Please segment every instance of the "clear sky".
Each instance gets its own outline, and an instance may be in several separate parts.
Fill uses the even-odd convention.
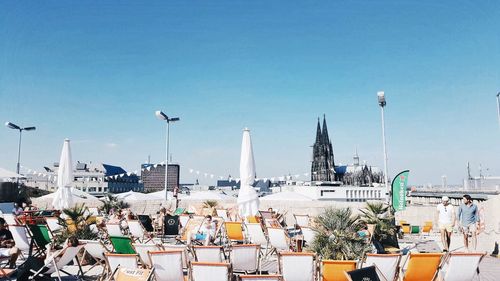
[[[500,175],[500,136],[495,97],[500,88],[500,1],[148,1],[147,5],[134,1],[1,1],[0,6],[0,122],[11,121],[23,126],[36,125],[38,130],[23,134],[22,165],[38,170],[58,160],[64,138],[72,139],[73,160],[101,162],[122,166],[130,171],[137,170],[150,154],[153,162],[164,161],[165,125],[154,117],[154,111],[160,109],[182,120],[171,127],[171,150],[174,161],[181,164],[182,180],[187,183],[198,177],[202,183],[215,183],[202,173],[238,177],[239,155],[243,127],[251,128],[258,177],[268,177],[309,172],[317,118],[326,114],[337,163],[351,163],[356,146],[362,159],[373,165],[383,166],[380,112],[376,97],[377,91],[384,90],[387,96],[386,123],[390,175],[409,168],[411,184],[441,183],[441,175],[447,175],[449,183],[460,183],[466,174],[466,162],[470,161],[473,174],[477,175],[480,163],[485,174]],[[0,166],[15,171],[18,138],[15,131],[2,127],[0,131]],[[200,175],[188,173],[190,168],[200,171]]]

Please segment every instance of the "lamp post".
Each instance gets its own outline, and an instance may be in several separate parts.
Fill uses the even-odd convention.
[[[387,156],[386,142],[385,133],[385,128],[384,109],[385,105],[386,107],[386,102],[385,95],[384,91],[377,92],[379,106],[381,107],[381,113],[382,129],[382,133],[384,160],[384,183],[386,187],[388,194],[387,200],[390,205],[392,203],[391,200],[392,197],[390,187],[388,181],[388,177]]]
[[[500,125],[500,92],[498,92],[496,96],[497,100],[497,111],[498,117],[499,127]]]
[[[156,117],[160,120],[166,121],[167,123],[167,127],[166,148],[166,156],[165,177],[165,197],[167,201],[168,199],[168,174],[169,154],[169,130],[170,122],[175,122],[180,120],[180,118],[176,117],[170,118],[164,113],[159,110],[155,112]]]
[[[32,126],[33,127],[21,127],[15,124],[10,122],[6,122],[5,125],[7,127],[11,129],[14,129],[19,131],[19,135],[18,152],[17,164],[16,173],[19,174],[20,172],[20,159],[21,147],[22,135],[22,131],[31,131],[36,130],[36,127]],[[17,187],[19,190],[19,178],[17,178]]]

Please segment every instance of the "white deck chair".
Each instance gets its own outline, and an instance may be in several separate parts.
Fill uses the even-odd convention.
[[[96,234],[99,234],[100,233],[99,229],[96,224],[90,224],[89,227],[92,232]]]
[[[20,223],[17,220],[15,215],[11,214],[3,214],[3,217],[8,225],[17,225]]]
[[[61,271],[71,276],[71,274],[63,270],[63,267],[69,264],[72,260],[76,258],[79,251],[84,247],[84,243],[75,247],[66,247],[62,250],[56,252],[45,259],[43,267],[34,273],[35,274],[29,278],[35,279],[38,276],[50,276],[54,271],[57,275],[57,279],[61,281],[61,277],[60,272]],[[77,259],[76,259],[78,263],[79,269],[78,273],[82,279],[83,277],[83,272],[81,267]],[[64,252],[60,257],[59,260],[56,260],[56,256],[57,258],[63,250]]]
[[[187,224],[190,218],[189,215],[180,215],[179,217],[179,221],[181,225],[182,228],[184,228]]]
[[[200,262],[204,262],[221,263],[223,260],[223,248],[220,246],[193,246],[196,261]]]
[[[316,231],[308,227],[301,227],[301,230],[303,235],[304,241],[307,243],[305,244],[311,245],[316,235]]]
[[[280,273],[285,281],[311,281],[315,280],[315,253],[295,252],[284,252],[278,253],[278,257],[279,269]]]
[[[134,248],[139,255],[140,259],[142,263],[150,268],[151,267],[151,263],[149,257],[148,252],[158,251],[161,250],[160,247],[154,244],[153,244],[134,243],[132,244]]]
[[[88,272],[94,267],[99,265],[103,267],[103,272],[102,270],[103,275],[106,271],[107,267],[106,261],[105,254],[109,250],[103,245],[101,241],[91,240],[81,240],[79,241],[85,244],[84,248],[87,254],[88,253],[94,260],[98,261],[96,263],[89,268],[86,272]]]
[[[161,251],[149,252],[150,262],[155,269],[155,276],[157,281],[180,281],[184,280],[183,261],[183,250],[179,249],[178,250],[166,251]]]
[[[268,245],[268,241],[260,223],[245,223],[246,229],[251,243],[259,245],[262,247],[267,247]]]
[[[249,274],[250,273],[254,273],[259,270],[260,260],[260,246],[255,244],[245,244],[241,245],[233,245],[232,247],[231,254],[230,258],[233,272],[240,272]]]
[[[26,228],[24,225],[10,225],[8,226],[10,233],[11,231],[15,244],[15,246],[23,253],[29,253],[30,247],[30,245]]]
[[[188,269],[189,262],[192,260],[190,254],[189,255],[187,245],[181,245],[167,244],[163,244],[162,246],[165,251],[169,251],[182,250],[182,263],[183,269]]]
[[[231,279],[230,264],[226,263],[212,263],[196,262],[191,263],[191,281],[230,281]]]
[[[151,238],[147,237],[147,234],[139,220],[130,220],[129,222],[128,220],[128,225],[130,233],[134,238],[134,240],[144,243],[145,242],[151,241]]]
[[[445,262],[446,272],[443,281],[457,281],[476,280],[475,277],[477,277],[479,264],[481,260],[485,255],[484,253],[450,253],[448,257]]]
[[[253,281],[281,281],[283,280],[281,275],[240,275],[240,280],[244,281],[248,280]]]
[[[228,216],[228,214],[227,210],[223,209],[217,209],[216,212],[218,217],[220,217],[225,221],[231,221]]]
[[[58,223],[58,218],[54,217],[48,217],[44,220],[46,220],[47,225],[49,229],[52,233],[55,233],[61,230],[62,230],[62,226]]]
[[[108,224],[110,223],[106,224],[106,229],[109,236],[123,236],[123,234],[120,227],[120,224]]]
[[[280,228],[274,228],[270,227],[272,228],[268,228],[268,232],[269,242],[274,251],[278,252],[283,251],[289,251],[290,249],[290,244],[286,233],[284,229]]]
[[[109,281],[113,280],[116,281],[148,281],[152,280],[152,276],[154,271],[154,269],[133,269],[125,268],[121,266],[117,268],[115,272],[113,272],[112,277],[107,280]]]
[[[395,280],[398,278],[399,267],[399,263],[401,259],[401,254],[374,254],[368,253],[361,267],[365,267],[369,266],[374,265],[378,268],[385,278],[390,281]]]
[[[133,269],[138,268],[138,255],[136,254],[123,254],[105,253],[105,255],[108,266],[107,266],[110,273],[111,273],[115,272],[116,268],[119,266],[126,268]]]
[[[297,225],[301,227],[309,227],[310,223],[310,219],[309,215],[295,215],[294,213],[294,217]]]

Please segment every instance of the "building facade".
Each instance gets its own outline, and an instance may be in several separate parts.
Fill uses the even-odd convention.
[[[141,179],[144,186],[144,190],[147,192],[153,192],[165,189],[165,164],[142,164],[141,166],[142,170],[141,175]],[[176,164],[168,164],[168,190],[172,191],[176,187],[180,186],[179,182],[180,178],[180,165]]]
[[[316,135],[316,139],[313,148],[313,157],[311,169],[311,181],[325,181],[329,182],[338,180],[336,176],[335,169],[335,163],[334,158],[333,147],[331,141],[329,137],[328,132],[326,121],[326,117],[324,116],[322,129],[321,127],[319,117],[318,119]]]

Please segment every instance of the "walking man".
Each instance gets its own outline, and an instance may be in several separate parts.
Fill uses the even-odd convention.
[[[442,196],[442,203],[438,204],[436,211],[436,215],[438,219],[438,224],[441,236],[441,240],[443,245],[443,252],[448,252],[449,250],[452,232],[455,225],[456,218],[454,208],[453,206],[449,204],[449,198],[446,196]]]
[[[462,201],[463,203],[459,206],[458,213],[457,217],[460,222],[462,230],[464,237],[464,245],[467,251],[469,251],[469,235],[471,236],[472,244],[473,249],[476,250],[477,240],[477,232],[479,221],[479,214],[478,210],[477,205],[474,204],[470,195],[464,195]]]

